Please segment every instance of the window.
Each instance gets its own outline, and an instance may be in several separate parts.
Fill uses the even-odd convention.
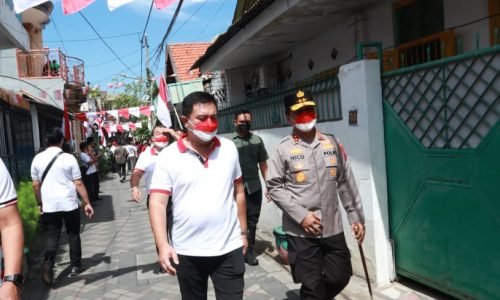
[[[399,45],[423,38],[424,37],[440,32],[444,30],[444,19],[443,0],[401,0],[394,3],[395,38],[396,44]]]

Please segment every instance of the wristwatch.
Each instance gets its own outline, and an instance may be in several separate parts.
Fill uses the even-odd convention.
[[[13,282],[16,286],[21,287],[24,282],[24,278],[22,274],[15,274],[11,275],[5,275],[3,279],[3,282]]]

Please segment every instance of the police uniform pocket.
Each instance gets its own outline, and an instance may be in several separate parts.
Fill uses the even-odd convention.
[[[326,171],[328,175],[328,180],[331,181],[336,180],[337,178],[338,165],[337,156],[335,155],[330,156],[324,157],[325,163]]]
[[[305,184],[308,182],[309,178],[309,170],[304,162],[291,162],[290,165],[290,171],[292,179],[293,184]]]

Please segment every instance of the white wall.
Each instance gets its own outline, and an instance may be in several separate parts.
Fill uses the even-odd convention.
[[[316,126],[320,131],[335,134],[345,146],[354,172],[363,202],[367,231],[364,247],[369,272],[376,284],[382,285],[388,283],[394,276],[393,261],[388,232],[387,190],[386,185],[384,135],[379,61],[372,60],[368,61],[359,61],[342,67],[340,72],[342,109],[343,121],[321,123]],[[271,235],[273,228],[281,225],[281,211],[272,203],[268,203],[264,200],[257,229]],[[279,128],[253,131],[263,139],[267,150],[271,154],[281,139],[291,132],[291,127]],[[354,272],[359,275],[363,275],[363,270],[357,246],[350,234],[349,226],[344,213],[344,227],[352,257]],[[348,126],[348,111],[353,108],[358,109],[358,126]]]

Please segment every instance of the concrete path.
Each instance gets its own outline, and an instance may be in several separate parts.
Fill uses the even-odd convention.
[[[25,285],[22,298],[27,300],[46,299],[86,299],[90,300],[111,299],[166,299],[170,300],[181,299],[177,279],[172,276],[157,273],[156,253],[146,207],[145,201],[138,204],[130,200],[129,181],[121,184],[115,174],[101,183],[102,200],[98,201],[94,216],[91,220],[83,219],[82,234],[83,263],[88,269],[77,277],[68,277],[70,271],[68,246],[65,234],[62,235],[61,244],[55,267],[55,284],[50,288],[44,285],[40,278],[40,263],[32,267]],[[254,267],[246,265],[244,299],[299,299],[298,293],[300,285],[293,283],[288,268],[279,263],[279,258],[274,249],[272,237],[260,233],[258,237],[257,251],[260,264]],[[400,286],[393,285],[376,290],[376,299],[433,299]],[[369,299],[366,284],[361,278],[353,277],[349,285],[337,299]],[[209,288],[209,299],[215,299],[213,288]]]

